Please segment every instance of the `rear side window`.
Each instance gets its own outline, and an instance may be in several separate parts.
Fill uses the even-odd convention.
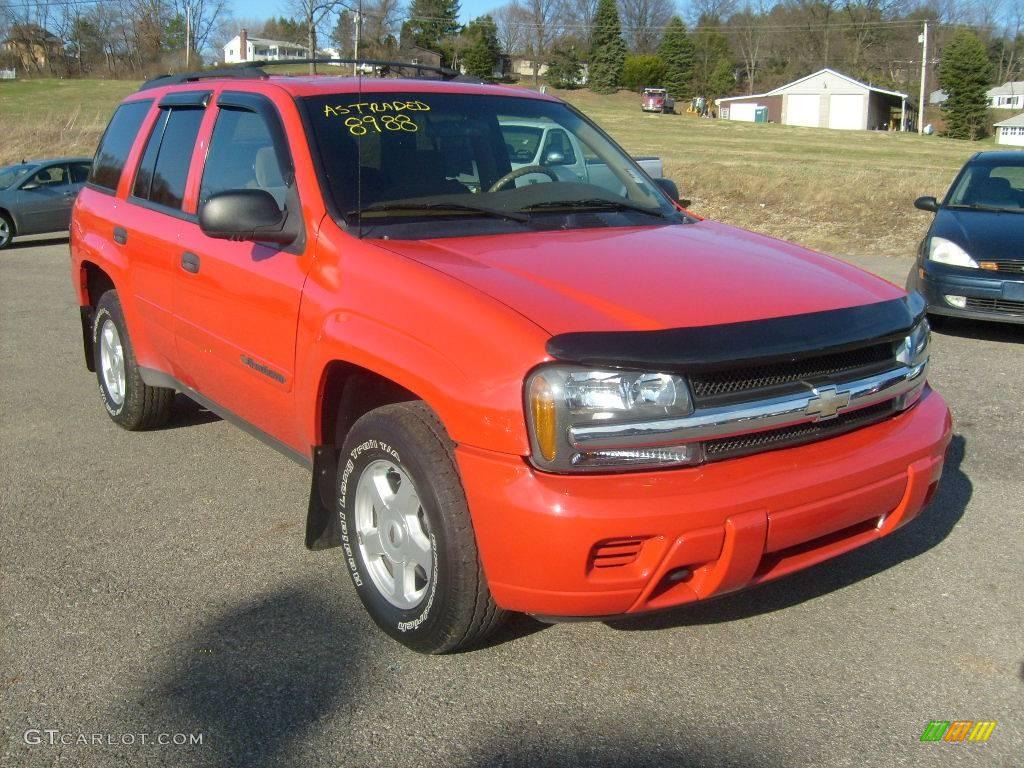
[[[120,105],[115,113],[103,136],[95,158],[89,180],[93,185],[112,191],[116,190],[130,151],[143,121],[151,106],[152,101],[137,101]]]
[[[200,108],[170,108],[161,110],[160,116],[153,128],[137,172],[132,191],[132,196],[175,209],[181,209],[190,162],[204,113]]]

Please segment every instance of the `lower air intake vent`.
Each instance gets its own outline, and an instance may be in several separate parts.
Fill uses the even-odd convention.
[[[591,551],[590,558],[590,568],[600,569],[621,567],[633,563],[637,558],[646,539],[642,537],[629,537],[631,538],[610,539],[595,544]]]

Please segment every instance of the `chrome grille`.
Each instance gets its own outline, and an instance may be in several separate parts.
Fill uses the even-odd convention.
[[[968,297],[966,304],[967,308],[976,310],[985,311],[1002,312],[1018,314],[1024,314],[1024,301],[1015,301],[991,298],[978,298]]]
[[[824,378],[852,378],[865,373],[884,370],[894,366],[894,352],[892,343],[886,342],[857,349],[817,356],[791,362],[732,369],[724,371],[691,375],[690,381],[695,401],[701,404],[716,401],[739,399],[747,400],[753,394],[759,397],[764,390],[783,388],[787,385],[797,385],[792,389],[802,389],[802,382],[812,382]]]
[[[711,461],[736,457],[753,453],[788,447],[839,435],[885,419],[892,415],[895,409],[895,401],[889,401],[840,415],[832,420],[799,425],[756,433],[709,441],[705,443],[706,460]]]

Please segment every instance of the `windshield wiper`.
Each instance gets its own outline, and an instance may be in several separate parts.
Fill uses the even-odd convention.
[[[368,213],[411,212],[428,212],[441,213],[448,212],[456,214],[471,213],[520,222],[528,222],[530,217],[521,213],[498,210],[486,207],[457,203],[438,202],[434,203],[379,202],[361,209],[349,211],[349,215],[362,216]]]
[[[574,211],[614,211],[629,210],[660,218],[665,218],[665,213],[659,209],[646,208],[637,204],[625,201],[614,201],[601,198],[580,199],[559,201],[550,201],[533,204],[520,210],[527,211],[539,211],[556,209]]]
[[[1017,213],[1024,212],[1024,208],[1010,208],[993,206],[977,203],[962,203],[958,204],[952,204],[946,207],[954,208],[995,212],[1000,212]]]

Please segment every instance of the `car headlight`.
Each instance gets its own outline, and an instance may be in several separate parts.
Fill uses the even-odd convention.
[[[936,262],[956,266],[978,268],[978,263],[961,247],[952,241],[939,237],[930,238],[928,258]]]
[[[624,424],[668,417],[686,416],[694,411],[687,381],[679,375],[655,372],[604,370],[558,364],[540,367],[527,378],[525,389],[526,410],[531,442],[531,460],[540,469],[558,472],[576,472],[649,468],[700,463],[703,457],[701,444],[688,444],[679,446],[580,452],[569,443],[568,434],[570,427],[600,421],[606,424]]]
[[[901,342],[897,350],[896,359],[902,364],[913,367],[928,361],[930,338],[930,327],[927,319],[922,319],[912,330],[910,334]]]

